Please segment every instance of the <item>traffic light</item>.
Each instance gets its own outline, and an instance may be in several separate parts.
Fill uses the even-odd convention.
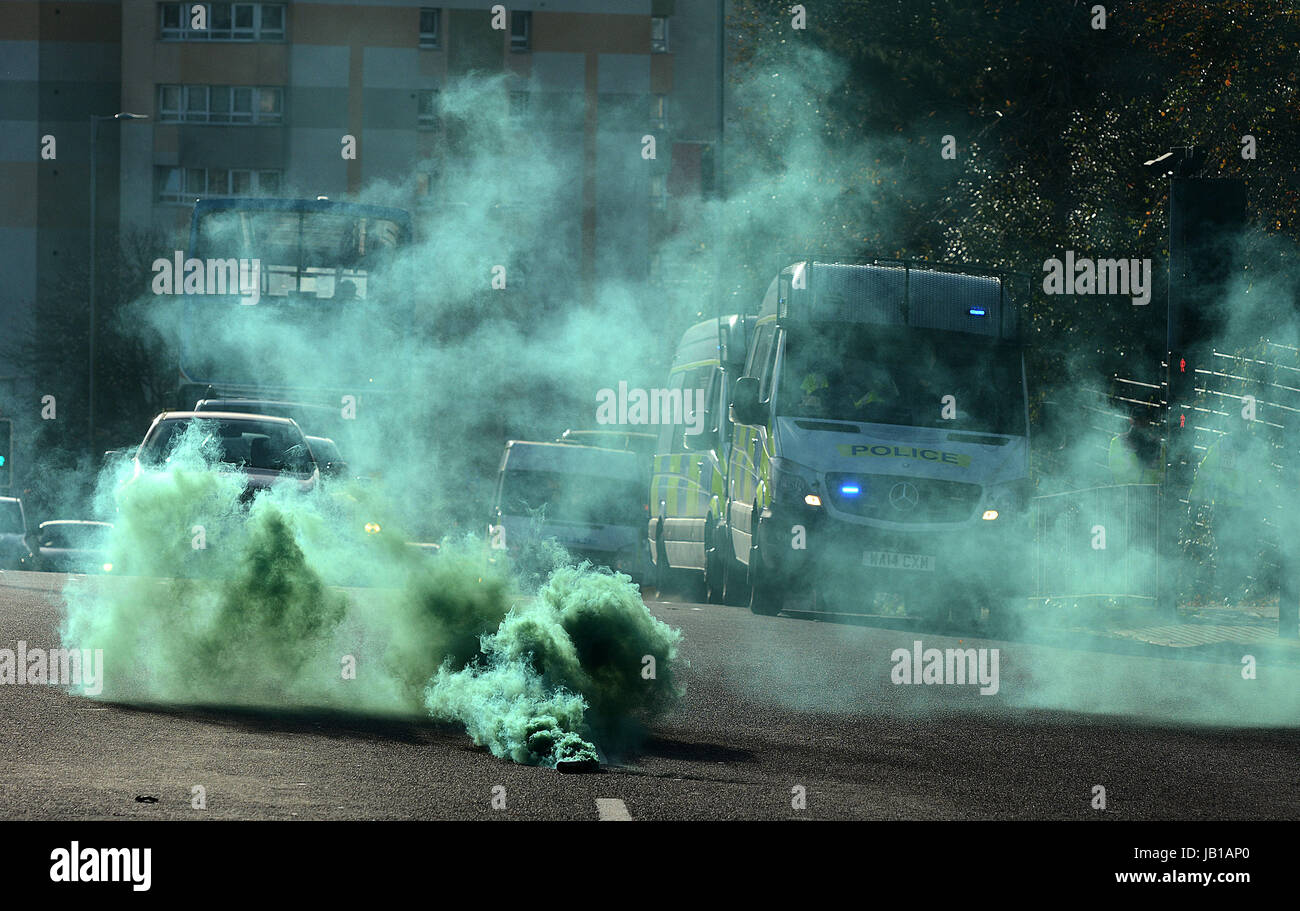
[[[0,488],[7,488],[11,485],[12,469],[12,421],[7,419],[0,419]]]
[[[1194,395],[1195,383],[1195,371],[1199,358],[1192,351],[1182,350],[1172,352],[1169,367],[1170,382],[1169,387],[1169,400],[1174,409],[1171,413],[1178,423],[1174,429],[1181,429],[1185,424],[1185,415],[1181,407],[1189,404]]]

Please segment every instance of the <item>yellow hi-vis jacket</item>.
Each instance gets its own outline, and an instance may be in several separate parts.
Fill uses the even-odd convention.
[[[1165,455],[1165,449],[1162,442],[1158,466],[1152,467],[1143,466],[1137,455],[1128,444],[1127,433],[1113,436],[1109,448],[1109,465],[1114,484],[1158,484],[1163,482]]]

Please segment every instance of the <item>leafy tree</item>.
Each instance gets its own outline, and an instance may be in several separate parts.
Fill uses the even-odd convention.
[[[1163,260],[1167,255],[1167,183],[1164,168],[1143,166],[1171,147],[1198,145],[1208,150],[1206,174],[1248,177],[1254,229],[1300,239],[1300,168],[1293,153],[1300,139],[1300,97],[1294,63],[1300,44],[1300,15],[1284,0],[1244,4],[1227,0],[1146,0],[1109,7],[1104,29],[1094,28],[1093,4],[1023,0],[833,0],[808,7],[807,31],[792,30],[790,4],[768,0],[736,0],[730,70],[737,85],[783,66],[796,70],[820,50],[843,65],[843,76],[821,96],[808,100],[824,114],[825,171],[836,172],[835,153],[863,143],[879,149],[865,170],[818,176],[877,187],[871,208],[829,207],[818,225],[820,243],[837,248],[978,263],[1028,272],[1041,282],[1043,260],[1067,250]],[[1096,298],[1038,295],[1029,313],[1030,348],[1039,353],[1038,379],[1064,374],[1062,359],[1083,357],[1101,374],[1126,367],[1125,356],[1153,366],[1164,345],[1163,296],[1143,310]],[[737,106],[739,141],[763,145],[756,132],[779,136],[794,123],[787,106]],[[953,135],[960,154],[950,162],[939,157],[941,136]],[[1255,136],[1258,158],[1241,158],[1244,135]],[[779,158],[780,141],[762,146]]]

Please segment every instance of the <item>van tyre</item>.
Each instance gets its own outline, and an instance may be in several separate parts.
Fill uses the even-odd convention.
[[[725,603],[725,570],[723,562],[724,557],[719,536],[719,526],[715,523],[706,526],[705,551],[705,568],[703,574],[704,598],[707,603],[716,604]]]
[[[1026,595],[1010,595],[991,599],[988,604],[988,634],[1003,638],[1015,638],[1023,634],[1025,621]]]
[[[750,586],[750,609],[753,614],[764,616],[774,616],[780,613],[784,602],[784,593],[773,573],[765,567],[761,552],[756,546],[751,545],[749,570]]]
[[[905,616],[913,618],[927,625],[946,624],[950,619],[950,606],[945,595],[938,591],[930,589],[911,589],[903,592],[904,610]]]
[[[721,562],[723,573],[723,603],[730,606],[746,606],[750,600],[746,567],[736,560],[730,532],[727,526],[719,525],[716,539],[721,555]]]
[[[664,519],[660,518],[656,534],[655,545],[654,583],[656,591],[656,597],[661,600],[666,596],[671,575],[662,530]]]

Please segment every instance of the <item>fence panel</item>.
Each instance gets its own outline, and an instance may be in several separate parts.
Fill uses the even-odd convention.
[[[1119,597],[1155,602],[1158,592],[1159,484],[1102,486],[1032,498],[1031,511],[1034,530],[1034,593],[1037,598]]]

